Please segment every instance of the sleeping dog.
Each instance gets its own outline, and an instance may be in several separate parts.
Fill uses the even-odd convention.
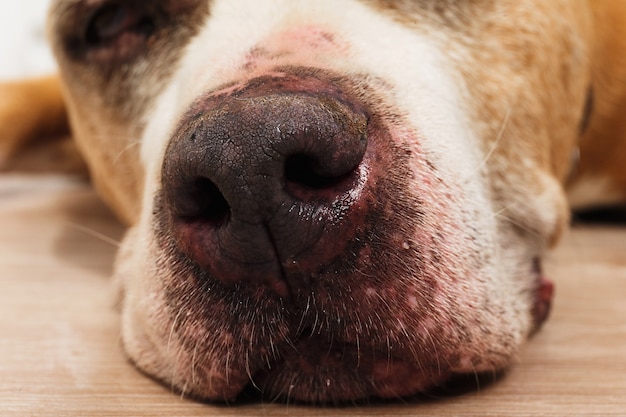
[[[542,272],[541,259],[567,226],[569,207],[622,202],[626,186],[626,7],[623,0],[315,0],[55,0],[50,8],[49,31],[61,77],[2,87],[0,114],[1,157],[5,167],[27,141],[48,131],[63,131],[66,114],[74,141],[102,198],[129,227],[118,255],[113,279],[119,289],[124,347],[130,359],[143,371],[193,397],[214,401],[232,401],[250,385],[270,396],[310,402],[337,402],[410,396],[438,385],[458,374],[500,371],[511,364],[523,343],[546,320],[554,288]]]

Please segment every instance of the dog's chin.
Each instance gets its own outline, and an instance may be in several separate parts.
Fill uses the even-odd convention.
[[[502,275],[488,275],[489,268],[474,270],[454,265],[464,275],[446,276],[441,271],[450,265],[432,263],[425,266],[420,280],[407,276],[379,274],[378,281],[364,265],[366,274],[357,277],[319,276],[323,286],[308,294],[295,295],[292,300],[286,300],[262,284],[229,285],[212,280],[184,259],[174,257],[158,238],[147,239],[152,244],[138,245],[138,241],[146,242],[139,229],[132,229],[123,245],[118,261],[117,276],[124,293],[122,304],[124,345],[129,357],[141,370],[190,397],[210,401],[234,401],[249,388],[262,391],[264,399],[339,404],[377,398],[390,399],[409,397],[440,385],[455,375],[495,372],[506,368],[516,356],[523,342],[546,318],[552,294],[551,284],[542,275],[540,263],[529,243],[516,248],[515,268]]]
[[[436,367],[420,367],[417,361],[394,357],[390,350],[384,350],[368,345],[366,341],[358,345],[351,344],[336,340],[330,342],[327,336],[317,335],[299,340],[292,351],[278,363],[260,371],[253,378],[251,384],[259,389],[266,398],[320,404],[328,403],[339,404],[374,398],[389,399],[403,398],[425,390],[447,379],[449,373]],[[432,360],[425,355],[421,359],[425,361]]]

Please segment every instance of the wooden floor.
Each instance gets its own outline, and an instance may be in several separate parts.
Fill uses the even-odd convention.
[[[114,243],[97,236],[101,233],[117,241],[124,232],[85,185],[58,179],[27,179],[4,175],[0,180],[0,416],[212,416],[370,415],[480,416],[626,416],[626,229],[622,227],[587,226],[575,228],[551,257],[547,269],[557,284],[557,296],[551,320],[525,348],[516,366],[499,381],[468,393],[417,402],[334,409],[323,409],[280,404],[263,404],[225,407],[202,404],[183,399],[137,372],[125,359],[119,343],[119,325],[108,280],[115,249]]]

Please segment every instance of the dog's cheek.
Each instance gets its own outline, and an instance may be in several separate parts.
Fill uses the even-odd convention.
[[[563,187],[551,173],[543,172],[538,167],[535,171],[510,175],[501,184],[497,185],[502,207],[502,221],[508,223],[527,239],[520,243],[524,246],[535,246],[535,256],[542,256],[545,250],[557,244],[567,227],[570,219],[567,199]]]
[[[149,258],[146,253],[150,245],[143,245],[142,233],[137,226],[128,231],[121,245],[116,258],[113,280],[114,287],[118,298],[117,302],[121,317],[121,332],[124,349],[130,360],[142,369],[153,375],[167,375],[166,362],[159,354],[162,335],[156,334],[158,327],[154,327],[154,321],[159,319],[162,302],[156,289],[151,289],[150,276],[150,271],[144,269]]]
[[[564,189],[554,176],[548,174],[541,175],[542,183],[542,192],[538,194],[539,210],[540,217],[539,224],[546,225],[546,232],[548,247],[553,247],[558,243],[568,226],[570,218],[570,213],[567,198]]]
[[[230,315],[220,313],[221,300],[214,300],[205,306],[195,298],[203,299],[207,296],[197,287],[185,290],[185,282],[195,279],[186,268],[177,269],[172,266],[172,260],[156,244],[157,240],[143,223],[129,230],[122,244],[116,262],[114,281],[120,297],[122,343],[126,354],[130,361],[142,371],[159,381],[183,394],[206,398],[233,400],[249,380],[249,375],[244,371],[231,369],[229,361],[246,356],[240,345],[234,342],[236,332],[230,332],[224,318]],[[196,316],[209,307],[213,310],[206,320],[199,321]],[[168,294],[168,287],[176,287],[177,295]]]
[[[434,184],[442,173],[434,171],[431,178],[425,174],[432,169],[412,161],[413,175],[398,176],[398,188],[409,195],[399,199],[400,191],[387,200],[406,202],[407,207],[396,207],[396,212],[409,213],[413,198],[426,204],[425,216],[407,216],[419,220],[413,232],[414,240],[421,243],[421,251],[406,259],[398,257],[400,266],[410,264],[412,259],[422,259],[413,272],[403,271],[397,276],[410,277],[415,281],[408,288],[418,289],[417,294],[423,305],[429,305],[430,311],[416,310],[408,300],[402,309],[403,296],[392,298],[399,303],[397,322],[414,323],[411,333],[415,335],[436,337],[438,348],[453,372],[473,372],[490,371],[507,366],[516,354],[531,326],[530,313],[532,300],[518,295],[532,292],[533,286],[530,272],[532,252],[525,240],[504,243],[499,240],[500,227],[494,215],[488,180],[476,173],[469,180],[463,175],[449,171],[437,181],[445,181],[432,189],[424,184]],[[479,162],[467,155],[469,167],[479,166]],[[405,219],[393,219],[390,224],[412,224]],[[425,277],[439,277],[425,287]],[[423,340],[423,347],[427,352],[432,341]],[[423,299],[427,291],[433,291],[432,300]],[[389,271],[399,270],[397,265],[384,268]],[[388,288],[398,288],[397,283],[388,282]],[[429,235],[439,238],[432,241],[424,240]],[[409,295],[410,291],[401,291],[397,293]],[[395,239],[385,237],[385,243]],[[413,155],[420,155],[424,152],[415,151]]]

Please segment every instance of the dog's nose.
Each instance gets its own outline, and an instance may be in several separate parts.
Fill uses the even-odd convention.
[[[366,114],[355,106],[337,97],[300,92],[258,94],[248,93],[209,99],[199,110],[185,118],[170,143],[165,155],[162,178],[165,212],[169,214],[169,228],[184,256],[194,261],[213,278],[226,283],[258,282],[269,286],[281,296],[289,295],[289,279],[290,271],[304,257],[313,256],[330,259],[337,256],[338,245],[323,243],[343,238],[332,234],[344,229],[336,225],[348,219],[353,206],[360,203],[361,195],[359,191],[367,180],[368,169],[361,164],[368,147]]]

